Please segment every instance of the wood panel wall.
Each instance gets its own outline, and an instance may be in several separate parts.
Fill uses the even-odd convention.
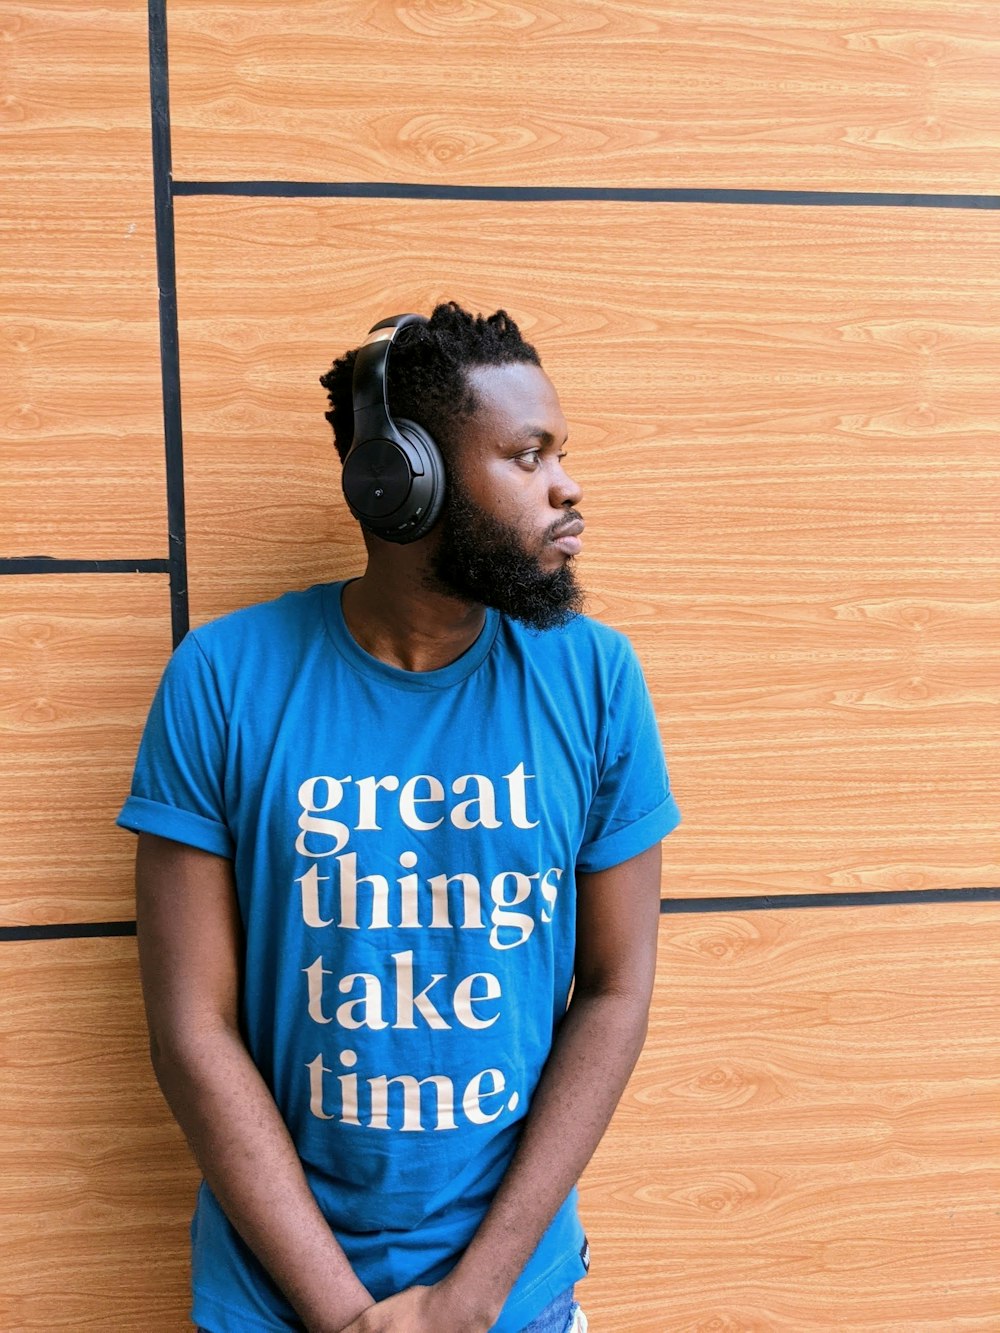
[[[318,375],[379,316],[453,297],[476,309],[508,308],[539,347],[571,423],[572,465],[585,490],[589,609],[631,634],[647,669],[685,822],[666,844],[660,970],[648,1047],[582,1189],[595,1266],[581,1292],[595,1333],[696,1330],[994,1330],[1000,1327],[997,961],[1000,942],[997,735],[1000,600],[996,175],[1000,138],[1000,30],[994,5],[943,0],[730,0],[718,5],[577,0],[279,5],[275,0],[168,0],[172,166],[151,156],[147,5],[138,0],[15,0],[1,18],[3,175],[0,220],[0,420],[4,446],[0,567],[2,1118],[0,1328],[170,1332],[187,1327],[186,1229],[197,1176],[148,1070],[131,929],[131,839],[112,825],[186,587],[192,621],[362,567],[361,546],[340,498]],[[165,367],[173,454],[183,454],[187,574],[168,562],[168,521],[161,375]],[[171,324],[168,254],[174,225],[178,327]],[[154,214],[154,176],[172,206]]]

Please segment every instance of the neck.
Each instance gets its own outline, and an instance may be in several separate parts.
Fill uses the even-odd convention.
[[[462,655],[476,641],[485,623],[485,607],[428,589],[425,581],[426,563],[411,547],[391,547],[385,551],[370,549],[366,573],[343,589],[342,605],[345,623],[356,643],[372,656],[388,664],[414,673],[441,669]]]

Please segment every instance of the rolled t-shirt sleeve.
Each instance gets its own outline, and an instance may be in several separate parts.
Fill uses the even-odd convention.
[[[586,873],[606,869],[641,853],[661,840],[681,822],[681,813],[670,788],[668,772],[651,698],[638,660],[631,648],[610,699],[608,735],[598,789],[590,808],[584,838],[577,859],[577,869]]]
[[[153,701],[138,752],[131,791],[118,818],[117,825],[135,832],[148,832],[231,858],[235,844],[225,814],[224,781],[226,758],[226,721],[215,677],[210,664],[193,634],[187,635],[169,661]]]

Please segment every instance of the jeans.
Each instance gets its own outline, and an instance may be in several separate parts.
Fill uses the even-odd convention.
[[[540,1314],[521,1330],[521,1333],[569,1333],[576,1328],[580,1328],[580,1333],[584,1333],[586,1326],[585,1320],[574,1298],[574,1289],[570,1287],[546,1307]],[[582,1324],[577,1324],[578,1313]]]

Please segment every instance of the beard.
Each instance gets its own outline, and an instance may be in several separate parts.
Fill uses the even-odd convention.
[[[525,548],[520,531],[481,509],[465,492],[452,473],[440,522],[441,536],[427,575],[428,587],[466,601],[491,607],[537,631],[564,625],[583,610],[583,592],[569,563],[553,571],[543,569],[538,558]],[[549,529],[548,538],[578,514],[569,510]]]

